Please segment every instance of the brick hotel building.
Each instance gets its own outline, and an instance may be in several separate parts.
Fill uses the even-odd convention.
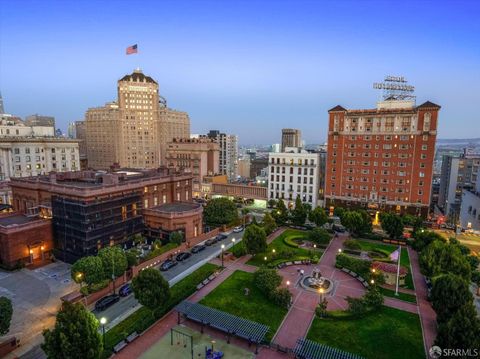
[[[431,102],[426,102],[419,106],[415,105],[414,101],[388,99],[378,103],[376,109],[349,110],[337,105],[329,111],[328,148],[327,154],[325,195],[326,205],[330,207],[340,206],[365,208],[426,216],[428,212],[430,200],[439,106]]]

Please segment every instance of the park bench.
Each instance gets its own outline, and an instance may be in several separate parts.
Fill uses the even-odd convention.
[[[350,270],[349,270],[346,268],[342,268],[341,270],[346,273],[349,274],[350,274]]]
[[[215,279],[216,276],[213,274],[209,276],[208,279],[209,281],[213,281],[211,280]]]
[[[113,349],[114,352],[117,353],[121,351],[121,350],[127,346],[127,342],[124,340],[122,340],[122,341],[115,345]]]
[[[208,284],[210,282],[208,278],[206,279],[201,283],[204,285],[204,286]]]
[[[197,285],[196,288],[198,290],[199,290],[205,286],[201,283]]]
[[[139,338],[139,334],[135,331],[131,333],[126,339],[127,342],[130,343],[134,341],[138,336]]]
[[[299,265],[303,263],[300,261],[294,261],[295,266],[296,265]]]

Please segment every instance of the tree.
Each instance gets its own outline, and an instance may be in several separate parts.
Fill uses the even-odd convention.
[[[308,217],[310,221],[314,223],[318,226],[323,226],[328,221],[328,217],[325,211],[322,207],[317,207],[310,212]]]
[[[324,297],[322,301],[321,300],[315,310],[315,313],[317,317],[322,318],[326,316],[327,314],[327,309],[328,303],[326,298]]]
[[[0,336],[3,335],[7,334],[9,332],[10,324],[13,312],[13,307],[10,299],[4,296],[0,297]]]
[[[346,211],[343,215],[341,220],[342,224],[343,225],[347,228],[350,233],[354,235],[360,235],[363,227],[364,226],[363,221],[362,215],[359,212],[355,211]]]
[[[265,231],[267,236],[274,232],[277,227],[277,225],[271,214],[267,212],[264,216],[262,225]]]
[[[243,242],[245,243],[245,247],[248,253],[253,254],[265,252],[267,248],[266,235],[265,230],[261,227],[257,225],[253,224],[246,228],[243,237]]]
[[[271,295],[271,300],[277,305],[284,308],[288,308],[290,305],[292,296],[290,292],[287,288],[278,288],[272,292]]]
[[[335,207],[334,210],[333,215],[339,217],[341,220],[342,218],[344,213],[348,211],[345,208],[341,207]]]
[[[74,263],[71,268],[71,276],[74,281],[78,283],[84,282],[88,285],[96,284],[100,282],[105,279],[105,273],[102,258],[95,256],[89,256],[81,258]]]
[[[435,240],[426,247],[422,252],[420,256],[420,263],[423,271],[428,277],[433,277],[443,273],[452,273],[460,276],[469,282],[471,274],[471,267],[469,261],[461,252],[458,246]]]
[[[443,348],[456,348],[461,349],[476,348],[480,348],[480,320],[478,319],[476,311],[472,303],[468,303],[457,310],[447,322],[440,323],[438,327],[438,332],[435,344]]]
[[[354,316],[361,315],[367,312],[368,308],[367,308],[363,299],[364,298],[355,298],[347,296],[346,299],[348,306],[347,311],[354,315]]]
[[[331,239],[331,235],[324,229],[319,227],[315,227],[312,231],[308,232],[308,239],[312,242],[318,244],[327,244],[329,243]]]
[[[102,248],[98,253],[98,257],[102,260],[105,276],[105,278],[112,278],[112,273],[116,278],[122,275],[126,270],[128,266],[128,262],[125,254],[123,250],[118,246],[114,246]]]
[[[431,294],[432,306],[437,314],[437,323],[446,323],[461,306],[472,303],[473,297],[470,291],[468,282],[462,278],[453,274],[449,273],[440,276],[434,279]]]
[[[272,215],[276,223],[280,226],[284,225],[287,222],[288,218],[288,211],[283,200],[278,200],[276,208],[271,212]]]
[[[272,208],[276,207],[277,203],[278,202],[274,199],[270,199],[269,201],[268,199],[267,206],[268,208]]]
[[[384,213],[381,217],[381,225],[383,230],[388,234],[391,239],[399,238],[403,235],[404,225],[404,224],[401,218],[397,215],[392,214],[388,213]]]
[[[68,358],[75,359],[92,359],[99,358],[103,348],[101,335],[98,329],[99,323],[95,316],[80,303],[73,304],[65,301],[62,306],[56,317],[55,327],[52,329],[48,329],[43,332],[44,342],[41,346],[49,359],[64,359]]]
[[[126,251],[125,253],[128,265],[128,268],[130,268],[137,265],[138,263],[138,257],[139,253],[137,249],[132,248],[132,249]]]
[[[175,243],[176,245],[180,245],[182,242],[184,238],[183,233],[180,231],[173,231],[175,232],[171,232],[169,236],[169,240],[171,243]]]
[[[282,278],[275,269],[270,269],[263,267],[259,269],[254,273],[254,282],[258,289],[263,292],[268,298],[272,292],[276,290],[276,289],[282,282]]]
[[[431,243],[436,240],[442,241],[444,242],[446,241],[444,237],[432,231],[428,231],[421,229],[420,230],[413,233],[415,240],[412,245],[412,247],[416,250],[420,252]]]
[[[297,196],[296,200],[295,201],[295,206],[293,210],[291,212],[292,223],[298,226],[304,225],[307,217],[307,211],[302,202],[300,196]]]
[[[138,276],[134,277],[132,281],[132,288],[136,299],[144,306],[152,310],[158,308],[166,303],[170,297],[170,288],[168,283],[156,268],[148,268],[141,271]]]
[[[367,291],[365,295],[363,296],[364,302],[367,307],[371,309],[375,309],[380,307],[382,306],[384,302],[384,298],[382,294],[376,286],[370,286]]]
[[[205,221],[208,225],[217,227],[229,224],[237,220],[238,220],[238,213],[237,208],[234,202],[226,198],[215,198],[208,201],[203,213]]]

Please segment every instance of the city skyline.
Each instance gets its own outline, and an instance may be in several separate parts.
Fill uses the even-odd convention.
[[[159,82],[160,94],[166,98],[170,107],[188,111],[192,121],[192,133],[205,133],[211,128],[239,135],[240,144],[280,143],[282,127],[295,127],[301,130],[307,143],[320,143],[326,140],[327,110],[339,104],[349,108],[374,108],[381,94],[371,83],[381,81],[385,75],[403,75],[415,86],[418,104],[428,100],[442,104],[439,138],[458,138],[470,136],[469,128],[475,125],[475,99],[480,90],[480,78],[478,45],[479,25],[473,21],[480,8],[474,1],[452,2],[407,2],[397,5],[391,17],[382,15],[391,13],[388,1],[350,2],[279,2],[273,8],[271,2],[235,2],[225,6],[216,2],[142,2],[141,11],[128,19],[128,27],[122,20],[131,10],[126,2],[87,2],[22,2],[4,1],[1,7],[0,89],[4,99],[6,112],[24,117],[34,113],[55,116],[59,127],[65,130],[69,122],[83,119],[87,109],[115,99],[117,80],[137,67]],[[138,43],[139,54],[125,56],[125,47]],[[262,132],[250,131],[261,122]],[[149,21],[151,13],[156,21]]]

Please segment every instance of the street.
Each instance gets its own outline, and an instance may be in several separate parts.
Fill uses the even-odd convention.
[[[221,245],[225,244],[225,251],[233,245],[232,239],[236,239],[235,243],[243,237],[243,232],[239,233],[235,233],[231,232],[227,238],[212,245],[207,247],[202,251],[192,255],[191,257],[181,262],[177,265],[169,270],[161,273],[171,286],[173,285],[194,271],[199,267],[213,258],[221,254]],[[121,300],[105,310],[100,312],[93,310],[92,313],[98,318],[104,317],[107,319],[106,330],[108,330],[130,315],[132,313],[140,307],[132,292],[128,297],[122,297]]]

